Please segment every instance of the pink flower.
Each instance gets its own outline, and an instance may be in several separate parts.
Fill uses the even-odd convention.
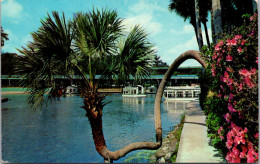
[[[242,38],[242,35],[236,35],[235,38],[237,40]]]
[[[242,149],[242,153],[241,151],[239,157],[241,158],[245,158],[246,156],[247,151],[247,147],[246,147],[242,145],[241,147]]]
[[[247,41],[243,39],[241,42],[241,45],[244,45],[246,42]]]
[[[230,130],[227,134],[227,140],[231,140],[234,141],[232,139],[235,135],[235,134],[234,130]],[[232,143],[233,143],[234,142],[232,142]]]
[[[236,136],[234,139],[235,146],[239,145],[241,143],[245,144],[245,139],[244,138],[240,136]]]
[[[226,58],[226,61],[232,61],[233,59],[234,58],[230,55],[229,54]]]
[[[250,19],[250,21],[254,20],[254,16],[251,16]]]
[[[234,80],[232,79],[228,79],[227,84],[229,86],[231,86],[233,84]],[[231,88],[231,90],[232,90],[232,89]]]
[[[227,44],[225,45],[230,46],[235,46],[237,42],[235,38],[231,39],[233,40],[228,39],[227,42]]]
[[[255,87],[257,85],[253,83],[255,82],[252,82],[250,77],[245,77],[245,81],[248,87],[251,88]]]
[[[218,134],[221,134],[222,130],[223,130],[223,126],[221,126],[218,130]]]
[[[217,57],[217,55],[213,55],[212,58],[214,61]]]
[[[248,150],[248,154],[246,155],[247,159],[247,163],[255,163],[258,159],[259,155],[258,157],[258,153],[255,152],[254,148],[252,148]]]
[[[236,147],[233,147],[232,151],[228,152],[226,157],[225,157],[228,163],[240,163],[241,162],[239,156],[240,152],[239,151]]]
[[[255,59],[257,59],[256,62],[258,65],[258,57]]]
[[[257,139],[259,138],[259,133],[257,133],[253,136]]]
[[[245,76],[246,77],[250,77],[251,75],[251,74],[247,69],[243,69],[239,71],[239,74]]]
[[[217,44],[216,43],[215,50],[217,51],[221,50],[220,46]]]
[[[239,91],[242,91],[243,87],[241,82],[239,85]]]
[[[251,34],[249,35],[252,36],[255,34],[255,30],[252,30]]]
[[[226,145],[228,149],[232,149],[231,148],[233,144],[233,140],[232,139],[228,139],[230,140],[227,140]]]
[[[247,127],[244,128],[244,133],[247,133],[248,131]]]
[[[254,68],[250,70],[251,75],[252,75],[256,74],[256,70],[257,72],[256,68]]]
[[[228,108],[231,113],[238,111],[234,109],[232,104],[230,103],[228,103]]]
[[[216,74],[216,70],[217,69],[213,68],[211,70],[212,72],[212,74],[215,78]]]
[[[224,117],[229,124],[231,117],[230,113],[228,113],[224,115]]]
[[[237,50],[239,54],[243,51],[241,47],[240,46]]]
[[[230,103],[232,99],[233,100],[234,95],[231,93],[229,95],[229,101]],[[231,80],[233,80],[232,78]]]
[[[228,67],[225,69],[229,72],[234,72],[232,68]]]

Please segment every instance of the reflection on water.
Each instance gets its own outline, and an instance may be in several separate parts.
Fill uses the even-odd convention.
[[[42,110],[33,111],[26,103],[26,95],[5,95],[10,101],[2,104],[2,153],[4,161],[15,162],[62,162],[66,163],[71,162],[103,162],[102,157],[96,152],[93,141],[90,124],[85,116],[85,110],[80,107],[83,105],[82,100],[79,96],[68,96],[58,101],[52,101],[48,107],[44,106]],[[110,150],[114,151],[134,142],[145,141],[150,141],[155,142],[154,117],[153,111],[155,95],[149,95],[145,98],[122,98],[122,94],[112,94],[107,96],[106,101],[113,101],[106,105],[103,110],[103,127],[107,145]],[[162,108],[161,113],[162,119],[163,137],[179,122],[180,115],[184,110],[185,104],[173,102],[162,103]],[[144,162],[148,162],[148,158],[140,155],[142,151],[135,151],[115,162]]]
[[[177,114],[182,114],[185,109],[188,102],[189,101],[164,101],[163,103],[165,108],[167,112]]]

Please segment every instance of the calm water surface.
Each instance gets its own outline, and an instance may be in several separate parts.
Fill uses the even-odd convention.
[[[96,152],[92,137],[91,128],[87,118],[85,115],[85,110],[80,107],[84,104],[79,96],[74,95],[63,98],[59,101],[53,101],[46,107],[41,110],[33,111],[26,103],[26,94],[8,95],[1,96],[10,98],[8,102],[2,104],[2,155],[4,161],[13,162],[46,162],[50,163],[55,162],[63,163],[98,162],[103,162],[102,157]],[[110,150],[114,151],[134,142],[145,141],[150,141],[155,142],[154,117],[153,111],[155,95],[149,95],[145,98],[122,98],[121,94],[112,94],[107,96],[106,101],[113,101],[106,105],[103,110],[103,129],[107,145]],[[184,112],[185,104],[182,102],[163,102],[161,111],[162,120],[163,136],[166,136],[169,131],[180,121],[180,115]],[[113,162],[148,162],[149,156],[152,151],[139,151],[132,152],[125,157]]]

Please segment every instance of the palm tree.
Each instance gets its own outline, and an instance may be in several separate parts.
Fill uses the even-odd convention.
[[[121,38],[118,43],[118,49],[116,57],[116,60],[113,70],[115,70],[117,75],[119,79],[125,81],[129,80],[129,75],[132,75],[137,80],[141,79],[145,77],[148,77],[151,71],[151,68],[154,62],[154,57],[155,52],[153,48],[154,47],[147,39],[147,35],[145,31],[139,26],[135,26],[125,38]]]
[[[162,135],[161,120],[160,109],[161,105],[161,101],[164,89],[167,83],[173,74],[182,63],[189,59],[193,59],[198,61],[204,68],[206,68],[206,64],[204,60],[201,57],[201,53],[198,51],[191,50],[187,51],[182,54],[177,58],[174,61],[170,66],[164,76],[159,85],[156,95],[154,107],[155,123],[156,137],[156,141],[160,143],[162,142]]]
[[[20,64],[19,71],[26,78],[22,80],[21,85],[28,88],[29,94],[28,100],[33,108],[41,107],[42,103],[59,96],[57,91],[60,89],[56,83],[55,76],[60,75],[70,77],[71,73],[76,73],[80,75],[83,81],[81,90],[84,104],[83,108],[86,110],[86,114],[91,125],[94,143],[99,154],[106,160],[116,160],[121,157],[134,150],[141,149],[155,149],[159,147],[161,143],[139,142],[131,144],[115,152],[108,151],[103,133],[102,118],[102,111],[105,104],[105,96],[98,92],[98,81],[95,81],[95,76],[97,71],[102,71],[96,67],[102,66],[105,72],[113,71],[118,74],[118,77],[125,76],[123,73],[130,74],[137,78],[148,75],[149,69],[152,64],[154,51],[152,44],[148,42],[147,35],[143,29],[137,26],[127,35],[123,42],[119,42],[122,28],[121,21],[117,16],[116,11],[104,10],[100,11],[95,9],[91,12],[85,13],[77,13],[73,21],[74,22],[66,21],[64,14],[61,18],[57,12],[53,12],[53,18],[48,15],[46,19],[41,21],[42,25],[37,32],[32,33],[33,39],[26,47],[22,47],[19,51],[24,56],[20,56]],[[122,66],[123,62],[130,62],[127,66]],[[120,70],[123,67],[131,72],[127,72]],[[111,61],[116,64],[105,63],[106,60]],[[46,98],[44,95],[48,90],[50,91]],[[85,62],[86,60],[88,64],[81,64]],[[89,78],[85,77],[89,73]],[[84,68],[85,65],[89,68]]]
[[[207,18],[208,16],[209,11],[211,11],[212,2],[207,0],[198,0],[199,5],[200,11],[199,9],[200,15],[199,13],[200,19],[204,27],[205,30],[206,40],[209,48],[210,45],[210,42],[208,33],[207,24],[206,24],[208,20]]]
[[[4,40],[9,40],[8,35],[9,34],[5,33],[1,25],[1,47],[5,46],[4,45]]]
[[[96,67],[97,64],[100,65],[100,62],[103,62],[105,57],[114,53],[115,51],[115,42],[121,35],[122,26],[121,24],[122,20],[117,17],[117,12],[115,11],[104,10],[100,11],[99,10],[95,11],[93,8],[92,12],[85,13],[77,13],[74,19],[73,27],[73,31],[75,35],[74,40],[75,38],[75,52],[83,58],[88,58],[88,73],[90,77],[89,81],[90,87],[91,85],[91,90],[95,91],[95,77],[98,67]]]
[[[28,97],[28,101],[34,109],[41,107],[42,103],[46,101],[56,95],[59,88],[56,84],[55,79],[55,75],[63,75],[68,77],[69,73],[72,69],[73,65],[73,56],[71,46],[72,40],[71,27],[71,23],[66,22],[64,14],[60,19],[58,12],[52,12],[53,20],[48,13],[46,20],[41,20],[42,26],[36,32],[32,33],[33,42],[30,42],[27,47],[22,47],[22,49],[18,49],[19,52],[25,56],[20,56],[20,61],[18,69],[18,73],[24,75],[25,79],[21,81],[21,85],[28,88],[28,91],[32,94]],[[49,93],[46,100],[44,93],[49,89]]]
[[[201,21],[199,17],[200,17],[200,11],[199,7],[198,0],[195,0],[195,15],[196,23],[197,35],[198,35],[197,37],[199,48],[200,51],[203,45],[202,33],[201,28]]]
[[[212,0],[212,12],[211,19],[213,20],[212,23],[212,29],[214,29],[214,33],[212,33],[213,39],[213,43],[216,43],[220,36],[221,35],[216,35],[214,34],[222,33],[223,29],[222,31],[222,22],[221,11],[221,7],[220,0]]]
[[[190,23],[194,28],[194,29],[199,47],[201,47],[203,44],[202,39],[202,35],[200,27],[200,21],[201,21],[203,16],[206,16],[204,11],[203,12],[198,11],[201,10],[203,10],[205,9],[199,6],[201,4],[198,0],[198,4],[196,8],[195,5],[195,1],[193,0],[184,1],[182,0],[171,0],[169,5],[168,7],[171,12],[174,11],[179,15],[184,18],[184,22],[185,21],[188,19],[190,19]],[[199,19],[197,20],[196,21],[196,16],[199,16]],[[201,13],[202,13],[204,14],[202,16]],[[196,14],[197,13],[198,13],[200,14]]]

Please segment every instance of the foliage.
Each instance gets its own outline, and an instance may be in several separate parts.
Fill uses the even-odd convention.
[[[169,65],[165,62],[163,62],[160,58],[160,56],[156,55],[155,56],[155,62],[153,66],[154,67],[168,67]]]
[[[28,87],[28,91],[31,93],[28,99],[33,108],[40,107],[42,102],[47,101],[54,98],[55,99],[61,95],[61,85],[56,83],[56,76],[59,75],[72,79],[72,75],[80,75],[81,79],[81,91],[91,92],[94,96],[98,87],[98,81],[94,81],[96,74],[103,75],[102,78],[113,79],[116,77],[122,81],[126,79],[131,75],[136,79],[146,76],[149,76],[151,67],[153,63],[155,54],[153,46],[147,39],[147,34],[143,28],[137,25],[127,34],[123,33],[122,19],[119,18],[115,10],[103,10],[93,9],[92,11],[84,13],[80,12],[75,14],[73,21],[66,20],[64,14],[60,17],[57,12],[52,12],[52,18],[48,13],[48,17],[41,21],[42,26],[37,31],[32,33],[33,41],[28,44],[27,47],[23,47],[18,51],[23,55],[19,56],[18,73],[26,77],[21,82],[22,87]],[[43,97],[47,90],[50,90],[49,95]]]
[[[7,40],[9,40],[8,35],[9,34],[5,33],[1,25],[1,47],[5,46],[4,45],[4,42]]]
[[[12,75],[16,74],[16,67],[18,60],[18,55],[15,53],[2,53],[1,56],[1,74],[4,75]]]
[[[32,106],[34,108],[40,107],[47,97],[43,95],[49,90],[48,99],[61,94],[57,92],[60,88],[56,84],[55,79],[55,75],[66,75],[71,73],[71,69],[73,65],[73,58],[71,46],[72,40],[71,28],[71,24],[66,21],[64,14],[61,18],[57,12],[52,12],[53,18],[48,14],[48,16],[45,20],[41,20],[42,25],[37,31],[32,33],[33,41],[28,44],[27,43],[27,47],[22,47],[22,49],[18,49],[19,52],[24,55],[19,56],[18,73],[24,76],[26,78],[21,81],[21,85],[24,87],[28,87],[28,91],[31,93],[28,97],[28,101]]]
[[[207,116],[207,123],[209,135],[211,137],[213,145],[219,149],[225,156],[227,162],[236,163],[244,162],[253,163],[258,161],[258,79],[258,38],[257,13],[250,17],[247,16],[248,21],[242,26],[233,30],[232,34],[222,34],[223,38],[219,40],[217,44],[212,46],[211,49],[204,49],[203,59],[209,63],[202,78],[207,79],[207,83],[202,86],[201,100],[204,111]]]
[[[249,14],[251,15],[256,11],[253,11],[252,0],[242,0],[244,1],[236,0],[221,0],[221,10],[222,22],[223,30],[225,26],[225,28],[227,33],[231,34],[233,30],[232,29],[239,26],[243,25],[243,21],[241,21],[241,17],[245,14]]]

